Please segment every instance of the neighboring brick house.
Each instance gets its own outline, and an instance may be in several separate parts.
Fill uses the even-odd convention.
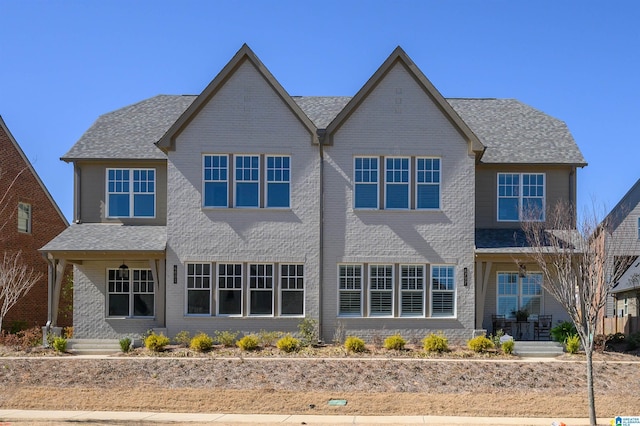
[[[546,209],[559,200],[576,201],[576,168],[587,165],[564,123],[512,99],[445,99],[400,47],[396,49],[354,97],[291,97],[245,44],[199,96],[158,96],[101,116],[63,158],[75,167],[75,224],[41,249],[56,261],[74,264],[74,330],[78,338],[137,336],[152,328],[174,335],[180,331],[263,330],[295,331],[302,317],[318,319],[323,340],[330,341],[338,327],[366,338],[398,332],[410,338],[440,330],[458,342],[491,327],[491,314],[526,308],[534,315],[552,313],[555,319],[567,318],[561,307],[544,292],[533,264],[517,266],[513,258],[527,253],[514,235],[519,235],[519,216],[526,205]]]
[[[47,262],[38,249],[68,227],[67,221],[1,117],[0,118],[0,206],[0,251],[3,256],[5,252],[14,253],[20,250],[23,261],[42,274],[42,277],[26,296],[19,300],[3,319],[3,328],[7,329],[46,325],[48,317],[48,271]],[[64,326],[72,325],[71,298],[66,297],[60,305],[62,314],[59,318],[59,325]]]

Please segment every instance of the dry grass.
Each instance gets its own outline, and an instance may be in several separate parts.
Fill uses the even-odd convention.
[[[564,356],[554,362],[528,362],[494,354],[478,356],[459,349],[446,355],[429,357],[415,349],[399,352],[371,348],[363,355],[346,354],[341,348],[331,347],[309,350],[286,356],[271,348],[244,354],[235,349],[218,349],[206,354],[196,354],[184,348],[172,347],[170,351],[157,355],[140,349],[133,354],[97,359],[83,359],[71,356],[28,357],[6,358],[13,353],[0,351],[0,406],[4,408],[189,412],[394,415],[540,416],[588,417],[587,410],[584,356]],[[598,416],[634,415],[640,405],[640,365],[636,354],[605,353],[596,355],[595,382]],[[332,407],[326,403],[333,398],[348,400],[346,407]]]

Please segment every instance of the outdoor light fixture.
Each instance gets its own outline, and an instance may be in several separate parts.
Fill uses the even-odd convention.
[[[469,268],[465,267],[463,272],[464,278],[464,286],[467,286],[468,284],[468,269]]]
[[[119,266],[119,270],[120,278],[123,279],[128,279],[129,275],[128,271],[128,267],[124,262]]]
[[[521,278],[525,278],[526,276],[526,266],[523,264],[519,264],[519,277]]]

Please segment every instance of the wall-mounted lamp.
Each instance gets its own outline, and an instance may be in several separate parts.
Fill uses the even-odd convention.
[[[519,264],[519,271],[518,273],[520,278],[525,278],[526,276],[526,265],[522,264]]]
[[[177,265],[173,265],[173,284],[177,284],[178,278]]]
[[[127,265],[123,262],[119,267],[119,274],[121,279],[128,279],[129,277],[129,270]]]
[[[464,281],[464,286],[468,286],[468,269],[466,266],[463,271]]]

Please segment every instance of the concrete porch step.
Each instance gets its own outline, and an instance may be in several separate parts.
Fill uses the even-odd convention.
[[[119,340],[115,339],[69,339],[67,342],[67,351],[70,353],[80,355],[108,355],[121,352]]]
[[[563,354],[564,350],[563,345],[557,342],[551,341],[515,341],[514,354],[521,357],[555,357]]]

